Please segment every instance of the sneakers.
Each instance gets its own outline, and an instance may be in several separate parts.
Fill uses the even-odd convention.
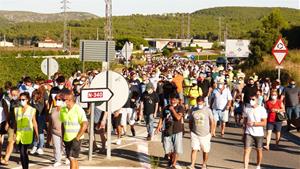
[[[59,162],[55,162],[53,165],[53,167],[57,167],[63,165]]]
[[[36,152],[40,155],[43,155],[44,154],[43,149],[39,148],[39,150],[38,148]]]
[[[121,145],[121,139],[118,139],[116,143],[116,145]]]
[[[152,140],[152,136],[150,135],[148,135],[147,140],[147,141],[151,141]]]
[[[30,152],[30,154],[35,154],[37,151],[37,147],[34,146]]]
[[[256,169],[261,169],[261,167],[259,166],[257,166]]]
[[[68,158],[66,158],[65,162],[63,163],[67,165],[71,163],[70,162]]]

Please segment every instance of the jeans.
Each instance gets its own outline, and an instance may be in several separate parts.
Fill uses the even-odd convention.
[[[44,146],[44,133],[40,133],[39,136],[39,141],[38,143],[36,139],[35,138],[33,143],[34,147],[41,148],[45,147]]]
[[[153,114],[148,114],[150,115],[145,115],[144,117],[146,124],[148,135],[148,136],[152,136],[153,135],[154,125],[154,119]]]
[[[63,145],[62,142],[62,137],[58,136],[54,134],[52,134],[53,144],[54,148],[53,151],[54,149],[54,154],[55,162],[61,162],[62,155],[62,151],[64,151]]]
[[[300,110],[299,106],[294,106],[292,107],[286,107],[286,111],[288,118],[289,122],[290,121],[294,119],[296,119],[300,117]]]
[[[28,169],[29,167],[29,159],[27,150],[29,145],[25,145],[21,143],[19,143],[18,146],[20,153],[20,160],[22,165],[22,169]]]

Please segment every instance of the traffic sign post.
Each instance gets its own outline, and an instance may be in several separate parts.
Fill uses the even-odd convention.
[[[55,74],[58,71],[59,67],[59,66],[56,60],[52,58],[46,58],[48,59],[44,59],[41,64],[41,69],[44,74],[47,75],[48,79],[51,79],[51,76]]]
[[[198,61],[200,58],[200,54],[202,50],[201,48],[197,48],[196,50],[198,54]]]
[[[283,39],[281,38],[283,37],[279,37],[274,46],[272,49],[272,53],[275,58],[277,63],[279,64],[277,65],[281,65],[281,64],[286,56],[287,56],[288,52],[288,49],[285,44]],[[276,69],[278,69],[278,78],[280,81],[280,70],[284,67],[279,66],[276,66]]]

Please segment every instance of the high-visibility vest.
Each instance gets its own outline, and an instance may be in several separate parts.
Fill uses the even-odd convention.
[[[63,124],[64,128],[64,141],[69,142],[73,140],[77,135],[79,131],[81,126],[80,125],[79,120],[78,122],[79,117],[77,116],[79,116],[78,111],[79,113],[79,108],[82,108],[76,104],[75,104],[73,108],[71,110],[73,111],[70,111],[66,108],[68,107],[62,107],[60,111],[60,119]]]
[[[17,126],[16,137],[16,142],[18,145],[21,141],[22,144],[31,144],[33,141],[33,125],[32,120],[35,115],[36,111],[36,109],[30,106],[29,105],[24,113],[22,111],[22,107],[16,107],[14,110],[15,115],[16,119]]]
[[[192,80],[188,78],[185,78],[183,82],[183,94],[184,96],[188,96],[189,94],[190,89],[192,85],[191,81],[192,83]]]

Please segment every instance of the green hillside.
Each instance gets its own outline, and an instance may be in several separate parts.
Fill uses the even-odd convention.
[[[274,8],[241,7],[221,7],[219,8],[215,8],[200,10],[191,14],[191,35],[195,38],[201,38],[208,39],[212,41],[218,39],[219,25],[219,18],[221,18],[221,28],[224,32],[227,26],[227,38],[248,38],[248,31],[252,31],[261,26],[261,19],[270,13]],[[129,37],[142,37],[165,38],[173,38],[180,37],[181,33],[181,22],[182,14],[176,13],[177,14],[155,15],[142,15],[120,16],[113,17],[113,32],[114,38]],[[0,36],[6,34],[7,39],[17,41],[17,39],[28,40],[43,40],[46,36],[57,40],[62,40],[63,34],[62,32],[63,28],[63,23],[58,21],[49,23],[27,22],[17,23],[11,26],[7,25],[0,27]],[[78,46],[79,39],[96,39],[96,31],[99,27],[99,35],[100,39],[104,37],[103,32],[104,22],[104,18],[95,18],[78,21],[69,21],[69,27],[72,32],[72,36],[73,46]],[[300,26],[300,14],[299,10],[286,8],[279,8],[284,19],[288,22],[290,26]],[[187,31],[187,15],[184,18],[185,35]]]

